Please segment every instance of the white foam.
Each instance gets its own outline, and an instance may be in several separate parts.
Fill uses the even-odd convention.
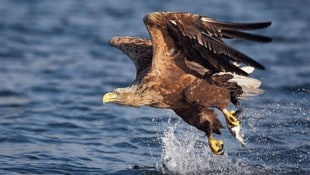
[[[165,174],[249,174],[248,169],[243,166],[237,161],[233,161],[228,158],[227,154],[220,156],[214,155],[210,150],[208,145],[206,136],[200,131],[195,128],[188,129],[180,128],[186,124],[178,124],[184,121],[181,121],[173,126],[169,126],[165,132],[162,138],[163,150],[161,157],[161,162],[158,168]]]

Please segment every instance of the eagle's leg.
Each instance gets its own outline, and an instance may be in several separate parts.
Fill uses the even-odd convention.
[[[243,106],[242,108],[240,104],[239,106],[236,107],[238,107],[237,111],[231,111],[231,114],[232,112],[234,116],[238,119],[239,119],[244,109],[243,110]]]
[[[177,114],[189,124],[204,132],[208,138],[208,144],[212,152],[217,155],[223,155],[224,153],[224,145],[222,141],[217,139],[213,138],[212,133],[220,134],[220,130],[222,126],[216,115],[214,109],[210,109],[207,107],[200,108],[202,107],[196,108],[188,107],[190,108],[179,108],[173,109],[176,113]]]
[[[238,119],[243,111],[243,107],[241,107],[241,105],[235,93],[233,92],[231,92],[230,95],[230,99],[232,103],[236,106],[237,106],[238,110],[236,111],[232,111],[229,113],[233,113],[234,116],[238,118],[236,119]]]
[[[235,117],[235,113],[234,111],[228,112],[226,108],[225,108],[221,110],[225,117],[227,126],[232,135],[243,145],[241,146],[244,146],[244,142],[242,137],[240,133],[240,122],[236,116]]]
[[[208,143],[211,150],[214,154],[219,155],[223,155],[224,153],[224,145],[222,141],[220,140],[216,140],[218,139],[213,138],[211,126],[211,123],[209,121],[205,121],[201,123],[198,128],[201,130],[203,130],[206,134],[208,138]]]

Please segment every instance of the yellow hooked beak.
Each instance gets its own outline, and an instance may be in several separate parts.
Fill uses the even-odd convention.
[[[108,103],[116,101],[118,99],[118,95],[115,93],[109,92],[105,94],[102,99],[103,103]]]

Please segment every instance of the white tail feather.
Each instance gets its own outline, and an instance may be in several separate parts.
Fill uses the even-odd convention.
[[[221,75],[228,74],[233,75],[233,78],[227,81],[237,83],[237,85],[241,87],[243,92],[241,96],[237,98],[242,99],[248,99],[254,96],[256,96],[264,92],[263,90],[258,87],[260,87],[262,83],[258,80],[254,78],[244,76],[235,74],[228,72],[219,72],[221,73],[217,73],[217,75]],[[254,67],[248,66],[244,66],[246,67],[242,67],[241,69],[249,74],[250,74],[254,71]]]
[[[249,98],[260,94],[263,93],[263,90],[259,88],[261,85],[261,81],[257,80],[257,79],[244,76],[234,74],[234,77],[228,81],[231,82],[236,82],[238,86],[242,87],[243,93],[239,98],[242,99],[247,99]]]
[[[247,73],[250,74],[253,72],[254,72],[255,68],[251,66],[247,66],[240,68]]]

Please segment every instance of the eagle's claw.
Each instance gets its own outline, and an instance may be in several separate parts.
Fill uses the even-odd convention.
[[[225,151],[224,150],[224,145],[222,141],[221,140],[217,140],[213,138],[209,138],[209,141],[208,139],[209,146],[212,152],[217,155],[223,155]]]
[[[240,132],[240,121],[239,121],[237,116],[241,114],[240,113],[244,110],[241,108],[240,109],[235,112],[236,111],[232,111],[228,112],[225,108],[223,111],[224,114],[226,119],[226,123],[229,130],[234,137],[244,146],[244,142]]]

